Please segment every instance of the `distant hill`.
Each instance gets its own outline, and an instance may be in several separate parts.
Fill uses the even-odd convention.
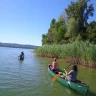
[[[39,47],[40,46],[30,45],[24,44],[26,45],[22,44],[10,43],[4,43],[0,42],[0,47],[6,47],[19,48],[31,49],[35,49]]]

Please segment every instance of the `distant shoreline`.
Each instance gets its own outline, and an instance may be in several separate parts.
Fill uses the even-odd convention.
[[[41,46],[29,45],[25,44],[21,44],[9,43],[1,43],[0,41],[0,47],[5,47],[18,48],[31,49],[35,49],[39,47]]]

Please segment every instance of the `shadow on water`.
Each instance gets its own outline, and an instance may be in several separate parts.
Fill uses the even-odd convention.
[[[88,96],[96,96],[96,93],[91,92],[93,91],[87,91],[89,92],[85,95]]]
[[[83,95],[78,92],[75,91],[69,88],[67,88],[65,89],[69,92],[67,93],[73,93],[74,95],[73,91],[74,92],[79,95],[82,96],[96,96],[96,93],[93,92],[89,90],[86,95]]]

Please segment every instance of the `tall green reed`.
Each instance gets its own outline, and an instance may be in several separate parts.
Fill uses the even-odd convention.
[[[75,41],[75,42],[68,44],[58,45],[60,44],[56,45],[57,44],[49,45],[44,45],[36,49],[35,48],[35,53],[38,55],[48,57],[56,57],[62,59],[70,58],[74,58],[76,61],[78,59],[80,61],[81,60],[82,61],[86,61],[87,63],[94,62],[96,61],[96,45],[91,43],[88,41],[82,42],[84,41]],[[77,62],[79,63],[81,62]]]

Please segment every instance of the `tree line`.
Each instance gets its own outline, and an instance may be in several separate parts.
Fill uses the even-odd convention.
[[[42,34],[42,45],[49,44],[47,45],[58,44],[62,44],[71,43],[75,41],[86,41],[86,40],[90,42],[91,43],[92,43],[96,44],[96,21],[91,21],[89,24],[88,21],[89,17],[94,15],[94,8],[93,4],[90,3],[90,0],[77,0],[77,2],[72,2],[72,0],[69,6],[68,4],[68,6],[64,11],[59,17],[57,20],[54,18],[51,20],[50,27],[48,30],[49,31],[45,34]]]

